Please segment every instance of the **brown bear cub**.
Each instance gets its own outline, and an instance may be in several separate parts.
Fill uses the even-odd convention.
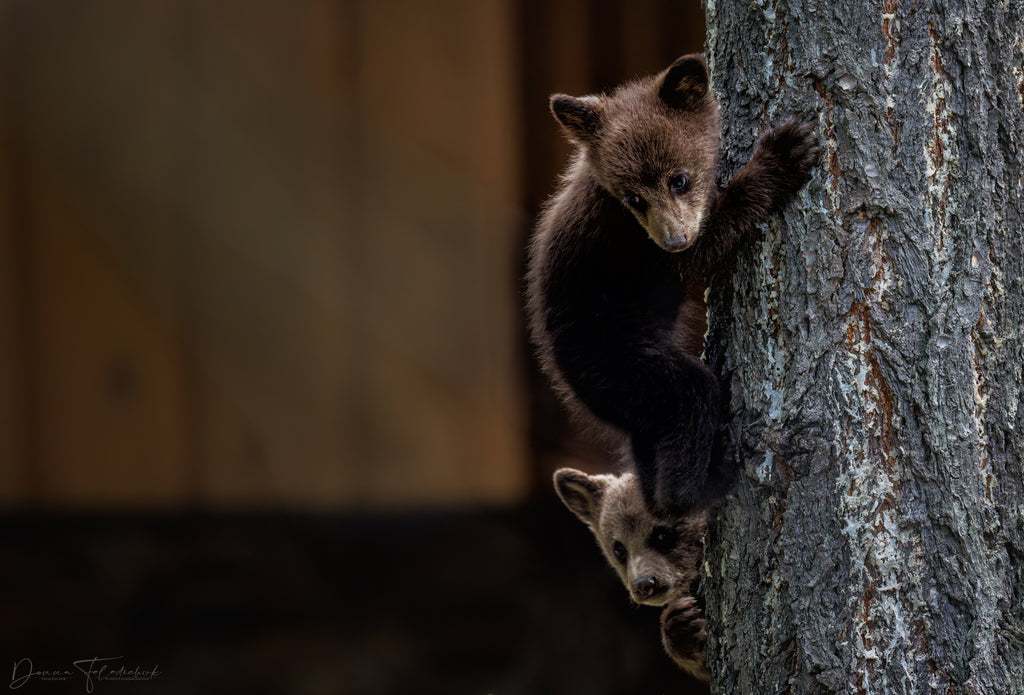
[[[705,63],[699,55],[683,56],[663,72],[621,86],[610,94],[579,97],[553,95],[550,109],[577,147],[560,187],[542,213],[531,244],[527,280],[531,333],[544,368],[574,412],[587,414],[626,439],[645,500],[652,512],[672,518],[706,506],[723,491],[726,477],[721,470],[726,438],[721,430],[723,398],[717,378],[699,357],[706,327],[704,296],[708,273],[733,256],[740,243],[752,236],[759,224],[788,205],[810,177],[820,152],[810,126],[792,120],[761,137],[752,158],[723,190],[715,185],[720,135],[718,106],[709,88]]]
[[[563,468],[554,473],[555,488],[565,505],[591,529],[608,561],[616,571],[635,602],[644,605],[665,606],[661,619],[662,641],[668,655],[681,667],[699,679],[706,681],[711,677],[706,666],[706,636],[702,603],[696,596],[696,585],[703,554],[702,536],[705,522],[704,510],[696,510],[669,523],[655,517],[647,510],[636,476],[630,472],[620,475],[589,475],[570,468]]]

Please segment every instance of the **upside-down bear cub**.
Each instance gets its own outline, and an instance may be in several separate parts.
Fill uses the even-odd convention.
[[[718,105],[710,91],[703,57],[683,56],[663,72],[622,85],[610,94],[579,97],[553,95],[550,109],[577,147],[559,188],[544,209],[531,243],[527,280],[531,333],[545,370],[572,409],[589,415],[626,437],[647,506],[658,515],[678,515],[706,505],[722,492],[718,468],[725,446],[719,431],[724,401],[718,380],[699,357],[706,326],[704,296],[708,272],[734,256],[739,244],[756,230],[758,225],[790,203],[809,179],[820,152],[810,125],[792,120],[762,136],[751,159],[723,190],[715,185],[720,136]]]
[[[661,616],[662,642],[666,652],[678,665],[700,680],[708,681],[711,677],[706,665],[706,635],[703,601],[698,591],[698,575],[703,556],[702,537],[705,525],[705,510],[701,509],[671,520],[655,518],[647,509],[635,475],[629,472],[619,475],[590,475],[571,468],[561,468],[554,475],[555,489],[565,505],[590,528],[607,560],[615,570],[637,604],[665,607]]]

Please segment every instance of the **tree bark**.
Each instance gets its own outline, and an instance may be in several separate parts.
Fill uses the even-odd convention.
[[[1021,327],[1024,322],[1024,33],[1020,0],[829,0],[705,0],[711,80],[723,106],[723,171],[733,173],[749,154],[758,133],[796,113],[818,121],[825,155],[803,198],[742,254],[736,268],[713,282],[708,357],[729,384],[740,466],[736,484],[721,508],[710,517],[705,563],[711,663],[716,693],[1024,693],[1024,350]]]

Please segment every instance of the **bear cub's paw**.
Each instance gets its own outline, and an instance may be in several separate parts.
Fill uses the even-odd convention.
[[[788,204],[811,177],[813,170],[820,160],[822,152],[813,122],[801,123],[795,115],[780,126],[766,132],[758,143],[755,158],[761,161],[777,176],[781,186],[782,199],[778,203],[782,205]]]
[[[662,640],[666,652],[676,664],[698,679],[706,682],[710,680],[710,673],[706,665],[706,647],[707,637],[703,612],[696,597],[685,595],[666,605],[661,618]]]

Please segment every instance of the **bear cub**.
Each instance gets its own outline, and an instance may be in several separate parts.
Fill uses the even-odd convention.
[[[706,666],[706,635],[702,602],[694,594],[703,553],[702,537],[705,523],[705,511],[698,510],[669,522],[654,517],[647,509],[636,476],[631,473],[616,475],[588,475],[572,468],[561,468],[554,475],[555,490],[566,506],[592,530],[605,557],[615,570],[635,602],[639,604],[665,607],[661,617],[662,642],[667,653],[679,666],[700,680],[709,681],[710,674]]]
[[[719,108],[710,90],[704,59],[688,54],[660,73],[625,84],[609,94],[574,97],[554,94],[549,106],[576,149],[557,191],[545,206],[530,244],[527,277],[527,306],[531,332],[542,366],[571,410],[601,424],[626,444],[647,506],[656,513],[673,518],[707,505],[722,493],[727,476],[720,470],[726,447],[722,426],[724,399],[717,378],[699,357],[706,328],[704,294],[709,273],[734,256],[739,244],[751,237],[761,223],[787,206],[809,179],[820,152],[810,125],[791,120],[761,136],[752,157],[722,190],[715,185],[720,136]]]

